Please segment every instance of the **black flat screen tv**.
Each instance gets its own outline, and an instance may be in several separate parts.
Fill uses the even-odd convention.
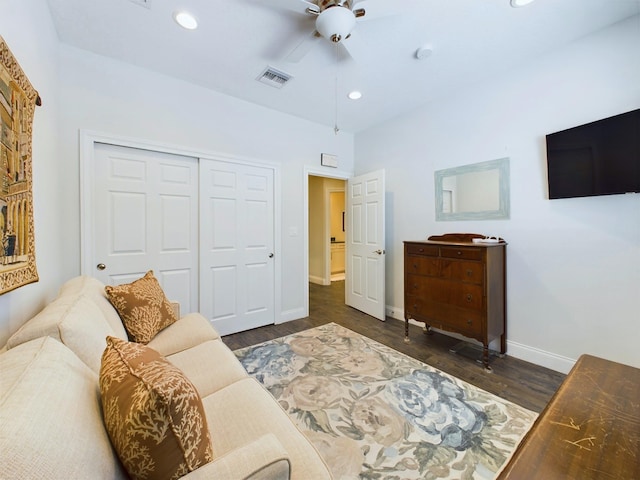
[[[618,194],[640,192],[640,109],[618,115],[547,135],[546,140],[549,198],[553,199]]]

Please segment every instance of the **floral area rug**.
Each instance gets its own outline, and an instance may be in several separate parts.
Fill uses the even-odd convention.
[[[508,459],[535,419],[537,414],[500,398],[341,326],[331,323],[316,328],[239,350],[235,353],[249,373],[268,389],[322,454],[337,479],[492,479]]]

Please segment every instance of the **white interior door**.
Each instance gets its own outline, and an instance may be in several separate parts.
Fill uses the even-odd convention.
[[[345,295],[347,304],[380,320],[385,320],[385,180],[384,169],[348,179],[347,218],[348,224],[346,250],[347,257]]]
[[[222,161],[200,159],[200,239],[201,251],[200,274],[200,312],[209,319],[220,334],[224,335],[275,323],[274,296],[274,171],[268,168]]]
[[[132,281],[153,270],[169,299],[180,302],[182,312],[198,311],[198,160],[194,158],[126,147],[95,143],[93,159],[93,211],[89,219],[93,257],[91,274],[107,284],[118,284]]]

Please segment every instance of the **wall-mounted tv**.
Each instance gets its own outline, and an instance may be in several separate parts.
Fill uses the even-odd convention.
[[[625,113],[547,135],[546,134],[549,199],[592,196],[640,192],[640,109]]]

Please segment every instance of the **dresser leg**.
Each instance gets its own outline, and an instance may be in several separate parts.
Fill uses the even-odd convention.
[[[482,361],[485,371],[489,372],[490,373],[492,372],[492,368],[489,364],[489,351],[488,344],[484,344],[483,347],[483,357]]]
[[[410,343],[409,334],[409,319],[407,318],[405,318],[405,335],[404,342],[406,343]]]
[[[426,324],[425,325],[423,328],[423,333],[427,335],[433,335],[433,332],[430,326]]]

